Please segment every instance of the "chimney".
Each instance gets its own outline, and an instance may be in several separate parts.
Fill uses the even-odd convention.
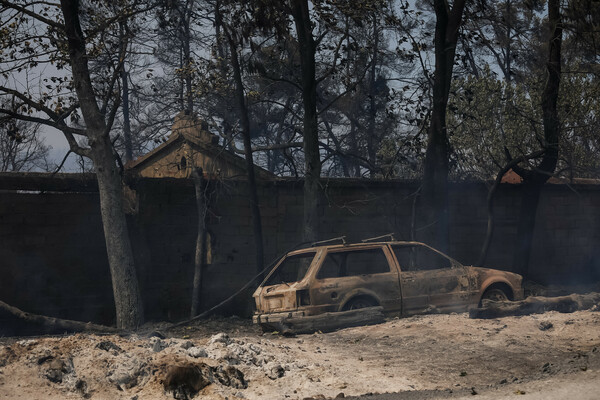
[[[196,139],[200,142],[206,144],[218,144],[218,136],[211,134],[208,130],[208,124],[195,116],[191,115],[187,115],[183,112],[180,112],[175,118],[172,128],[172,134],[178,133],[188,137]]]

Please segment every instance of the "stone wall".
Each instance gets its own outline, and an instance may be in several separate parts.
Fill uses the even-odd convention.
[[[113,323],[113,302],[100,216],[97,193],[33,192],[4,191],[0,195],[0,299],[27,311],[60,317],[106,323]],[[130,227],[147,320],[178,320],[186,317],[189,311],[197,217],[193,187],[190,181],[169,179],[141,179],[133,185],[137,193],[138,212],[130,217]],[[600,272],[598,243],[600,238],[600,187],[591,185],[578,186],[546,185],[540,202],[531,263],[531,278],[541,282],[587,281],[599,278]],[[378,182],[358,180],[325,180],[325,205],[320,226],[323,239],[345,235],[352,241],[394,232],[399,240],[410,240],[414,198],[418,185],[410,182]],[[208,224],[211,240],[211,261],[204,272],[202,304],[204,308],[217,304],[257,274],[251,216],[244,182],[224,181],[215,186]],[[301,242],[302,199],[302,181],[285,180],[262,184],[259,189],[265,239],[265,263],[270,261]],[[459,183],[451,185],[450,255],[468,265],[476,262],[485,235],[487,187],[481,183]],[[502,185],[495,200],[496,230],[486,266],[506,269],[511,265],[520,201],[520,186]],[[248,290],[220,312],[248,315],[253,307]]]

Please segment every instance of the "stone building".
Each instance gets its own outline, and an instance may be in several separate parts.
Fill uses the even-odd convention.
[[[129,174],[143,178],[189,178],[193,167],[201,167],[206,178],[246,178],[246,166],[244,158],[233,153],[218,145],[218,137],[208,132],[204,123],[195,117],[181,113],[176,117],[172,128],[172,132],[167,141],[151,151],[126,165]],[[257,178],[267,179],[274,178],[273,174],[255,165],[255,171]]]

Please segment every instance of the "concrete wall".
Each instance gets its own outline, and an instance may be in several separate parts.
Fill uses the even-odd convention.
[[[66,318],[111,322],[114,314],[109,308],[114,307],[103,234],[101,227],[97,193],[45,194],[17,193],[0,193],[0,300],[28,311]],[[7,323],[0,314],[0,335]]]
[[[0,193],[0,299],[27,311],[60,317],[108,323],[113,323],[113,302],[98,203],[97,193],[43,193],[10,191]],[[189,181],[162,179],[142,179],[135,184],[140,212],[130,217],[130,227],[147,319],[154,320],[176,320],[186,317],[189,310],[197,218],[193,187]],[[564,185],[546,185],[539,208],[531,264],[531,277],[541,282],[587,281],[600,278],[599,251],[596,245],[600,238],[600,187],[588,185],[569,188]],[[324,181],[326,197],[321,224],[322,238],[346,235],[351,242],[395,231],[397,239],[410,239],[412,210],[417,185],[413,183],[334,180]],[[211,261],[204,274],[203,308],[210,307],[234,292],[256,274],[252,221],[244,182],[221,181],[214,192],[208,226],[211,237]],[[290,180],[267,183],[259,188],[265,238],[265,261],[269,262],[301,241],[302,199],[302,182]],[[485,234],[487,187],[480,183],[452,184],[450,199],[451,216],[450,255],[466,264],[475,263]],[[496,232],[486,265],[506,269],[511,265],[520,200],[519,185],[502,185],[495,201]],[[248,291],[221,312],[248,314],[252,308]],[[0,335],[4,320],[0,317]]]

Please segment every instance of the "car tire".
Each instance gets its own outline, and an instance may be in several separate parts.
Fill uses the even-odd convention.
[[[509,301],[509,297],[502,289],[498,288],[491,288],[486,290],[484,294],[482,296],[481,300],[488,300],[499,301],[504,302]]]
[[[352,299],[345,305],[344,310],[353,310],[377,306],[377,303],[372,299],[368,297],[358,297],[353,299]]]

